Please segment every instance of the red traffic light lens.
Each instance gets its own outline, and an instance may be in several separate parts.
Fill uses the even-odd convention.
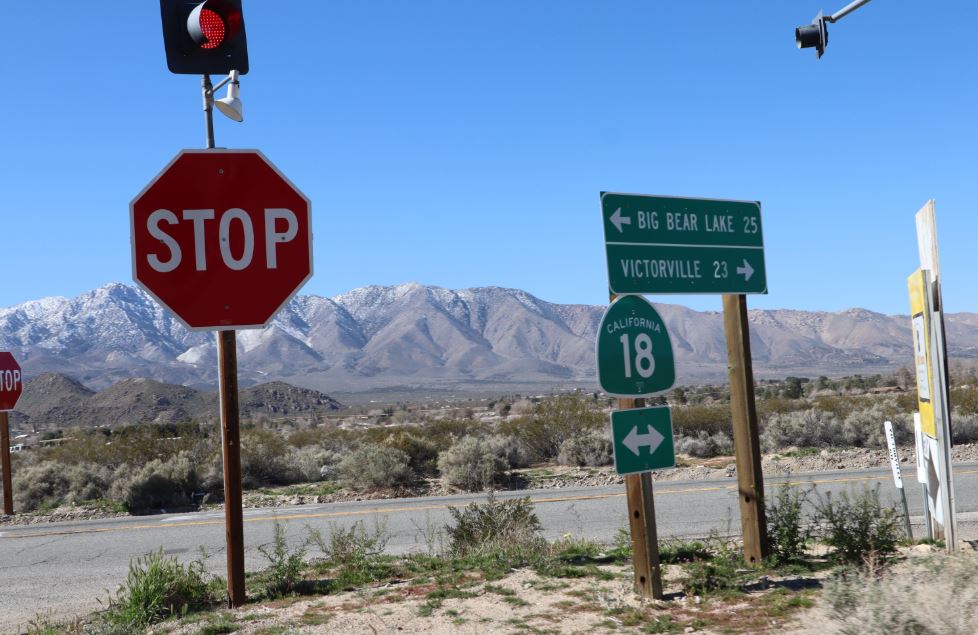
[[[204,8],[199,13],[199,27],[204,39],[198,45],[204,49],[213,49],[219,47],[223,42],[226,36],[226,26],[224,20],[221,15],[212,10]]]

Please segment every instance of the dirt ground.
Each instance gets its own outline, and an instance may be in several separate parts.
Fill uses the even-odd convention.
[[[370,633],[375,634],[588,633],[600,632],[631,633],[790,633],[797,624],[793,614],[802,610],[786,599],[790,597],[811,598],[812,592],[804,589],[813,582],[803,578],[762,581],[757,590],[730,598],[685,597],[679,590],[680,566],[665,567],[666,601],[643,600],[633,592],[631,567],[603,566],[613,579],[542,577],[530,570],[519,570],[502,579],[491,582],[476,582],[454,597],[431,599],[435,584],[416,585],[408,581],[335,595],[280,601],[202,617],[185,618],[181,624],[162,624],[149,632],[158,634],[185,635],[215,630],[219,625],[234,625],[240,634],[267,635],[274,633]]]

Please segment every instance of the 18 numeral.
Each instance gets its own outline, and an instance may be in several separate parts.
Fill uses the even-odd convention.
[[[641,378],[648,378],[653,374],[655,367],[655,362],[652,356],[652,341],[649,335],[645,333],[641,333],[635,338],[634,343],[635,354],[634,367]],[[632,368],[631,349],[629,345],[629,334],[624,334],[619,338],[622,344],[624,355],[624,369],[626,378],[632,378]]]

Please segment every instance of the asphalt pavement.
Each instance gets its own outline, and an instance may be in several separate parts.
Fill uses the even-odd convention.
[[[66,618],[100,609],[98,598],[104,600],[125,578],[131,559],[160,549],[187,562],[206,553],[206,566],[213,574],[226,574],[224,511],[200,512],[20,526],[0,526],[0,628],[5,632],[16,632],[39,613]],[[390,536],[387,551],[396,554],[441,548],[440,530],[450,519],[448,508],[486,499],[484,494],[364,501],[244,510],[246,569],[255,571],[268,565],[258,546],[271,544],[276,521],[285,527],[288,541],[294,548],[306,542],[311,528],[327,535],[332,527],[347,527],[360,520],[370,529],[381,524]],[[552,489],[497,493],[499,499],[530,496],[542,524],[545,537],[553,539],[566,535],[611,542],[619,529],[627,526],[624,486]],[[706,481],[663,481],[654,486],[657,527],[660,539],[707,536],[712,532],[739,534],[739,514],[735,478]],[[791,481],[815,485],[819,493],[880,484],[883,497],[899,500],[888,468],[791,475]],[[978,464],[955,465],[955,486],[962,539],[978,539]],[[916,532],[922,532],[922,496],[911,470],[904,479]],[[784,478],[766,478],[766,493],[770,497]],[[316,557],[316,547],[309,547],[308,557]]]

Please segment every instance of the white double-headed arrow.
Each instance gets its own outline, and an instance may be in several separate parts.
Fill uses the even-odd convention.
[[[623,442],[626,447],[637,456],[641,447],[648,447],[650,454],[655,452],[657,448],[661,445],[665,437],[653,427],[649,425],[647,434],[639,434],[637,430],[638,426],[633,426],[632,430],[627,434]]]
[[[749,281],[754,272],[754,270],[746,259],[743,259],[743,267],[736,267],[736,273],[739,274],[744,275],[745,279],[745,282]]]
[[[622,232],[622,225],[630,225],[633,220],[629,217],[621,215],[621,209],[619,206],[615,211],[610,218],[611,221],[619,232]]]

